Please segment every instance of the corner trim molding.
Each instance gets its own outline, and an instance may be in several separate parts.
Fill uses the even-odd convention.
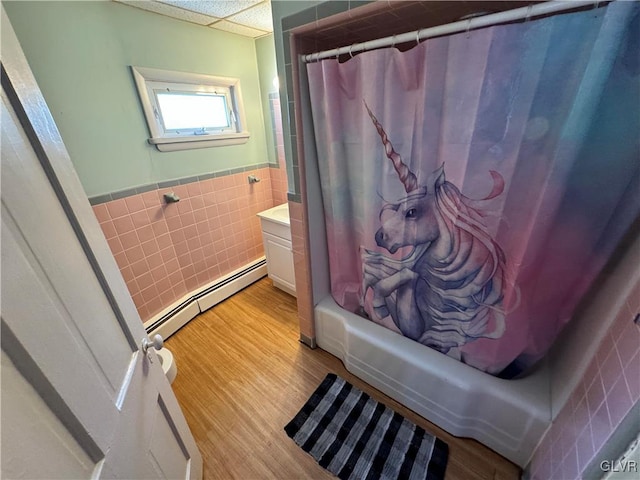
[[[300,336],[300,342],[306,345],[312,349],[318,348],[317,347],[316,338],[314,337],[308,337],[305,335],[301,333]]]

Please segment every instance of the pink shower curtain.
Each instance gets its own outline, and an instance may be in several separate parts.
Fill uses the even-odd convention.
[[[393,48],[365,52],[342,64],[333,59],[307,65],[329,248],[332,295],[340,305],[427,346],[489,373],[512,378],[544,356],[640,211],[638,192],[640,147],[638,143],[640,71],[638,56],[640,4],[616,1],[607,7],[431,39],[403,53]]]

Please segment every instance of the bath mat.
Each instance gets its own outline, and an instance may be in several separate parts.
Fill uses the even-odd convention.
[[[320,385],[290,423],[286,425],[285,432],[305,451],[312,455],[321,466],[343,480],[388,479],[417,479],[442,480],[444,476],[448,455],[448,445],[390,409],[376,401],[335,374],[329,374]]]

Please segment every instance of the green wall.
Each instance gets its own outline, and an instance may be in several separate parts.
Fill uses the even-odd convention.
[[[88,197],[151,183],[268,162],[268,157],[255,43],[253,39],[192,24],[113,2],[3,2],[27,58],[59,129]],[[247,144],[174,152],[160,152],[146,142],[149,135],[130,70],[131,65],[240,78],[248,126],[251,136]]]
[[[274,41],[276,53],[277,69],[280,81],[280,96],[284,137],[286,162],[288,181],[288,191],[296,194],[300,194],[299,181],[299,172],[297,164],[297,160],[295,140],[291,135],[291,125],[289,115],[289,102],[293,102],[294,98],[289,98],[288,91],[292,89],[291,85],[287,86],[287,80],[285,64],[285,57],[283,41],[282,19],[313,7],[322,2],[313,0],[271,0],[274,34]]]
[[[262,100],[262,107],[264,114],[264,119],[266,136],[266,140],[269,163],[277,163],[276,146],[273,131],[274,127],[271,114],[269,94],[278,93],[278,89],[274,86],[273,81],[277,74],[274,38],[272,34],[256,40],[255,42]],[[284,164],[280,166],[284,169]]]

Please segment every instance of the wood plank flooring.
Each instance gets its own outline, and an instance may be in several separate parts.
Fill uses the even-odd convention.
[[[265,278],[200,315],[167,340],[166,345],[173,353],[179,369],[173,387],[203,456],[205,479],[335,479],[285,435],[283,428],[293,417],[329,371],[336,373],[374,398],[390,407],[449,444],[450,453],[446,474],[446,480],[519,479],[519,468],[474,440],[453,437],[349,373],[337,358],[319,349],[312,350],[299,342],[295,299],[272,286],[271,281]]]

